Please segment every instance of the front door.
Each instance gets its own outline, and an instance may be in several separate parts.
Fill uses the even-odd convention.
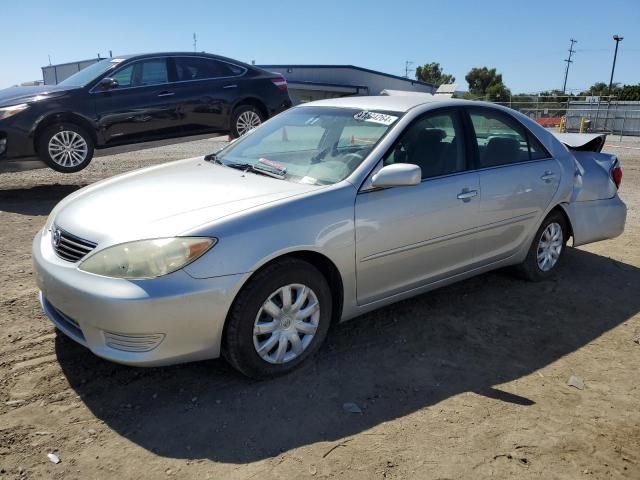
[[[169,81],[166,58],[160,57],[138,61],[124,66],[114,73],[113,77],[118,81],[118,87],[105,91],[94,92],[98,125],[106,143],[124,142],[153,137],[165,133],[170,133],[178,128],[180,124],[177,112],[177,105],[175,93]]]
[[[355,208],[356,240],[357,300],[362,305],[428,284],[464,271],[473,260],[475,235],[480,194],[479,175],[468,168],[468,156],[461,113],[456,109],[445,109],[428,113],[414,121],[405,131],[384,159],[384,164],[401,163],[413,163],[421,167],[423,180],[419,185],[375,190],[366,189],[357,195]]]

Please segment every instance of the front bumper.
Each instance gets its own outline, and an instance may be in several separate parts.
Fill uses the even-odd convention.
[[[219,357],[224,320],[243,279],[243,274],[195,280],[182,270],[160,278],[134,281],[102,277],[77,270],[77,265],[58,258],[52,249],[48,232],[40,232],[33,242],[33,258],[43,311],[61,331],[99,356],[118,363],[140,366],[158,366]]]
[[[11,119],[0,122],[0,171],[10,171],[28,168],[33,163],[39,163],[42,167],[43,165],[39,160],[35,151],[33,138],[30,132],[14,125],[10,123]]]

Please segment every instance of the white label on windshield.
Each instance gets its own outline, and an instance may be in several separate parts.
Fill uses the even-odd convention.
[[[354,117],[355,120],[370,122],[385,125],[387,126],[390,125],[397,120],[398,117],[386,114],[375,112],[366,111],[362,111],[355,114]]]
[[[115,58],[117,59],[112,59],[111,58],[110,63],[119,63],[125,60],[123,59]]]

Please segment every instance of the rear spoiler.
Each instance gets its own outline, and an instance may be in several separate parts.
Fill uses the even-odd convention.
[[[552,133],[556,138],[567,147],[572,150],[600,152],[604,147],[607,135],[606,133],[591,134],[569,133]]]

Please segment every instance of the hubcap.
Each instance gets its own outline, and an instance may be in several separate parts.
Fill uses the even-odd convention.
[[[51,159],[60,166],[67,167],[74,167],[79,165],[85,161],[88,153],[88,147],[84,138],[76,132],[67,130],[63,130],[55,134],[50,140],[48,146],[48,151]]]
[[[237,119],[236,128],[240,136],[257,127],[261,125],[262,121],[257,113],[253,111],[246,111],[241,114]]]
[[[314,338],[318,327],[320,316],[320,309],[318,299],[313,290],[303,284],[291,284],[280,288],[271,294],[264,303],[257,315],[254,325],[253,340],[256,351],[262,359],[273,364],[280,364],[289,362],[301,355]]]
[[[537,263],[540,270],[547,272],[554,267],[557,262],[563,247],[563,234],[561,226],[555,222],[548,225],[543,232],[539,240],[537,251]]]

